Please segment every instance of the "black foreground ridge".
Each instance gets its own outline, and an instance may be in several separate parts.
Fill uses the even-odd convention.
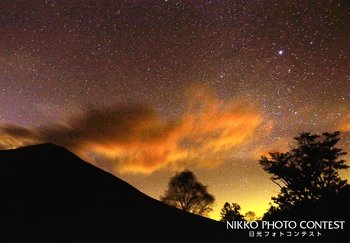
[[[226,224],[185,212],[169,206],[144,194],[122,180],[84,161],[63,147],[52,144],[40,144],[17,149],[0,151],[0,242],[126,242],[251,242],[280,242],[281,240],[291,242],[348,242],[349,234],[343,231],[339,236],[338,232],[330,233],[328,237],[310,239],[292,238],[273,239],[269,238],[250,238],[247,230],[226,230]],[[335,199],[339,207],[348,209],[342,202],[349,203],[349,191]],[[341,215],[349,220],[349,210],[344,210]],[[282,220],[286,217],[282,215],[273,220]],[[291,219],[298,214],[297,210]],[[318,215],[323,213],[317,209]]]
[[[0,242],[13,241],[56,241],[60,242],[73,241],[95,242],[144,241],[220,241],[226,238],[225,225],[212,220],[187,213],[173,208],[147,196],[120,179],[82,160],[64,148],[51,144],[42,144],[17,149],[0,151],[0,184],[1,192],[0,209],[1,213],[0,222]]]

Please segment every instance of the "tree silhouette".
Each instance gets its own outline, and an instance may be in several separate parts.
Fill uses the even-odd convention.
[[[244,217],[246,221],[251,222],[259,219],[257,218],[255,212],[251,211],[249,211],[245,213]]]
[[[301,202],[309,200],[314,201],[320,199],[323,195],[327,195],[339,192],[348,182],[339,178],[338,170],[349,168],[344,162],[346,161],[338,158],[346,154],[342,149],[335,147],[340,138],[340,132],[324,133],[320,136],[315,134],[306,133],[302,133],[298,136],[294,138],[296,144],[289,152],[283,153],[270,153],[270,158],[264,156],[260,159],[260,163],[265,171],[272,174],[271,180],[281,188],[280,192],[277,197],[272,197],[273,201],[277,204],[280,209],[285,209],[300,204]]]
[[[224,222],[229,221],[240,221],[244,220],[244,219],[243,215],[239,212],[241,208],[237,203],[234,203],[230,204],[227,202],[226,201],[220,213],[221,217],[220,221]]]
[[[205,216],[212,210],[212,206],[215,200],[214,196],[207,192],[207,186],[205,186],[198,181],[193,173],[189,170],[185,170],[184,172],[178,173],[170,179],[166,193],[165,191],[165,196],[161,197],[161,201],[167,204],[186,211],[189,212],[200,215]]]

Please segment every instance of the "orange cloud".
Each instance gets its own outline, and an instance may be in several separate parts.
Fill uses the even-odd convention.
[[[51,142],[65,146],[72,150],[85,159],[99,165],[100,161],[107,161],[109,169],[123,173],[149,173],[162,169],[180,169],[189,166],[208,168],[221,164],[234,147],[236,147],[249,140],[263,120],[260,114],[255,110],[254,106],[243,100],[237,100],[228,102],[218,99],[206,91],[200,90],[192,93],[181,116],[175,120],[164,120],[152,108],[141,105],[132,105],[103,109],[86,109],[79,116],[70,118],[63,124],[51,125],[39,130],[33,130],[17,127],[12,127],[12,133],[8,126],[0,129],[0,138],[4,147],[5,142],[12,146],[40,142]]]
[[[37,135],[34,131],[24,127],[8,124],[7,124],[0,127],[0,149],[11,149],[23,146],[40,142],[40,141],[37,136]]]

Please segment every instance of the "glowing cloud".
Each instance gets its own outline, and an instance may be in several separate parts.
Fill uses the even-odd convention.
[[[179,169],[189,166],[207,168],[214,167],[222,163],[233,148],[240,145],[250,138],[262,122],[262,118],[252,105],[242,100],[227,102],[219,99],[205,91],[201,90],[196,92],[192,91],[185,110],[177,120],[163,120],[152,108],[141,105],[132,105],[101,109],[90,108],[83,111],[79,116],[70,118],[62,125],[51,125],[39,130],[30,130],[25,128],[12,126],[3,126],[0,131],[0,144],[4,147],[11,147],[40,142],[52,142],[69,148],[85,159],[98,165],[100,161],[108,161],[110,169],[122,173],[149,173],[162,169]]]

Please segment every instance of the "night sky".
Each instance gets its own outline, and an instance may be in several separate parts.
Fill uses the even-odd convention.
[[[185,168],[191,169],[216,197],[216,205],[211,217],[217,218],[224,201],[240,203],[243,213],[251,209],[261,216],[268,206],[271,196],[277,194],[280,189],[269,180],[269,175],[259,167],[258,158],[269,151],[285,151],[294,137],[301,131],[320,132],[340,130],[343,136],[340,146],[350,153],[350,78],[349,57],[350,29],[349,4],[344,1],[260,1],[210,0],[200,1],[189,0],[137,1],[10,1],[0,2],[0,148],[11,148],[35,143],[52,142],[65,146],[86,160],[120,177],[147,194],[157,199],[163,194],[171,175]],[[345,179],[350,177],[348,170],[342,174]]]

